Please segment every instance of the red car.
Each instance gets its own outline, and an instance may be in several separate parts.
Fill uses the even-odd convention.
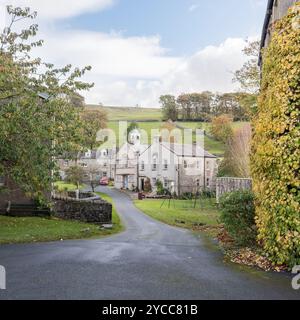
[[[109,179],[106,177],[104,177],[100,179],[100,185],[104,186],[108,186],[109,182]]]

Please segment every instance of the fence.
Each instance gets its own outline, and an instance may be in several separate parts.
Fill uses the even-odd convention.
[[[217,181],[216,192],[217,202],[218,204],[220,198],[223,194],[239,190],[251,190],[252,188],[252,179],[236,178],[229,177],[226,177],[222,178],[218,178]]]

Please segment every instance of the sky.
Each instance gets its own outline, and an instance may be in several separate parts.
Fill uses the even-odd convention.
[[[39,37],[45,40],[45,45],[34,52],[48,62],[61,66],[69,64],[80,67],[91,65],[93,70],[83,79],[96,85],[88,92],[83,93],[87,103],[115,106],[128,106],[159,107],[159,95],[166,94],[178,95],[182,93],[207,91],[226,92],[238,90],[237,84],[232,83],[233,72],[242,66],[245,59],[242,52],[247,40],[259,38],[261,33],[266,8],[267,0],[217,0],[211,1],[195,0],[44,0],[0,0],[0,28],[5,24],[4,6],[9,4],[30,7],[38,12],[37,22],[40,27]]]

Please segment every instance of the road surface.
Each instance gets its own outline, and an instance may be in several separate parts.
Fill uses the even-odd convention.
[[[235,265],[224,263],[222,255],[219,251],[209,247],[208,242],[197,237],[187,230],[174,228],[156,221],[145,215],[135,208],[128,196],[115,190],[100,187],[99,191],[104,192],[113,197],[117,209],[126,227],[126,231],[112,237],[93,240],[81,240],[34,244],[14,245],[6,245],[0,246],[0,264],[6,268],[7,276],[7,290],[0,290],[0,299],[162,299],[172,300],[177,299],[300,299],[300,292],[291,288],[291,275],[267,273],[256,271],[246,271]]]

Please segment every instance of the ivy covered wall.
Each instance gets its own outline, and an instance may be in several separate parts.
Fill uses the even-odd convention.
[[[256,218],[259,234],[259,239],[267,254],[275,264],[286,264],[292,267],[300,263],[300,133],[300,26],[297,22],[300,16],[300,2],[297,2],[296,6],[289,10],[289,14],[275,24],[270,44],[263,54],[263,64],[261,93],[259,99],[258,114],[253,123],[254,131],[252,150],[252,172],[254,180],[254,190],[257,196],[256,209]]]

